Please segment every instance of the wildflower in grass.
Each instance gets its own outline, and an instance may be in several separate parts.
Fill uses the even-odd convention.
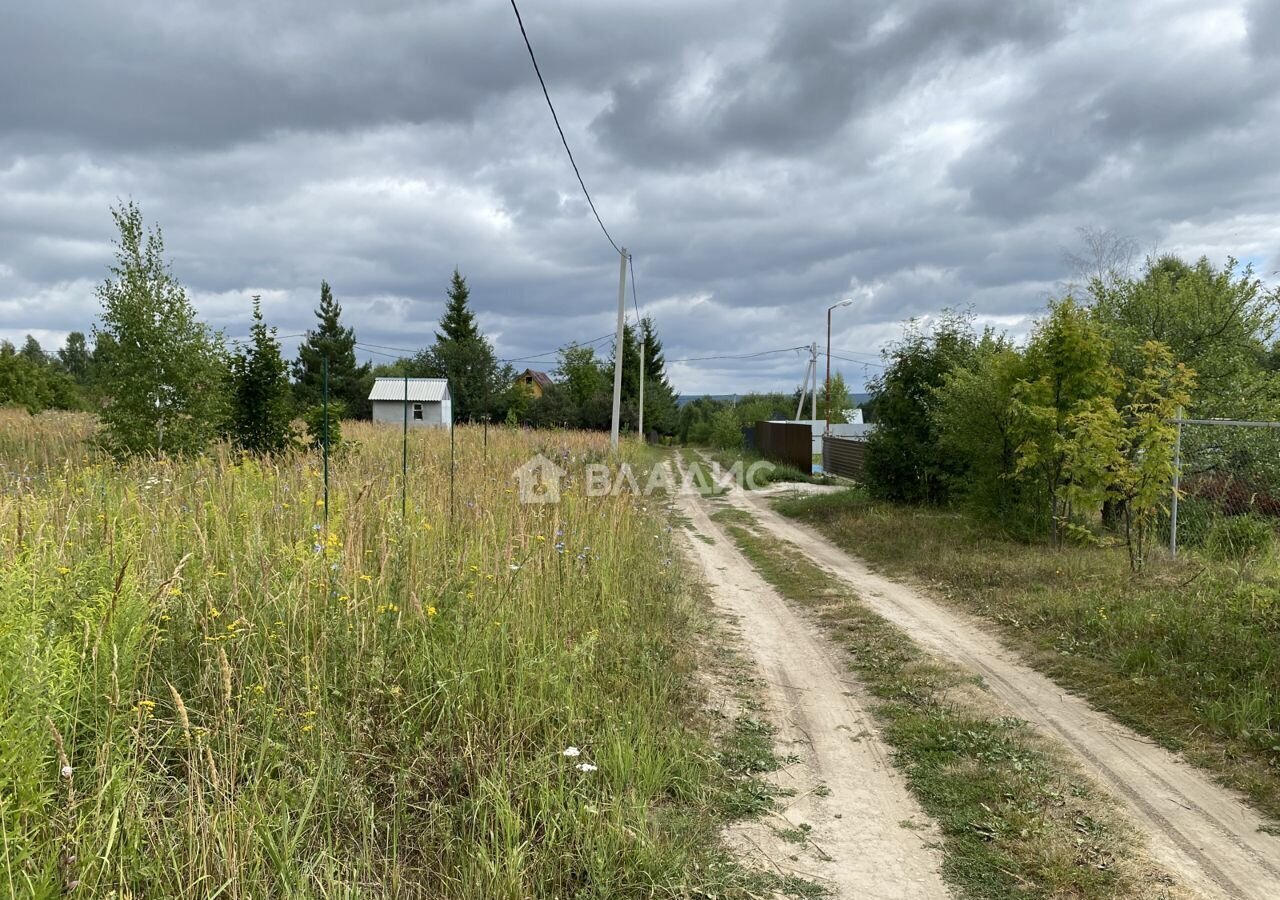
[[[69,574],[71,570],[69,567],[64,566],[60,566],[57,570],[58,574],[64,575]]]
[[[517,564],[510,564],[509,567],[510,571],[515,572],[519,571],[521,567]]]
[[[429,618],[434,617],[438,615],[438,611],[436,607],[432,606],[428,606],[426,609],[426,613]]]
[[[571,758],[575,758],[581,756],[581,751],[575,746],[570,746],[563,750],[561,755]]]
[[[372,580],[372,576],[368,574],[362,573],[359,576],[360,580],[366,583],[370,583]]]
[[[73,774],[73,768],[68,764],[61,767],[61,774],[63,778],[70,779]]]
[[[598,770],[597,766],[588,762],[584,762],[576,765],[575,768],[579,771],[585,773],[594,772]]]
[[[314,730],[314,724],[308,723],[303,725],[301,729],[302,733],[308,733]]]
[[[221,614],[220,610],[213,606],[210,606],[207,613],[209,618],[214,619],[218,618]]]

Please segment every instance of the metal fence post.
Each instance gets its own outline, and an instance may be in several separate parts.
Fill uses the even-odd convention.
[[[1170,524],[1170,548],[1171,556],[1176,559],[1177,555],[1177,534],[1179,493],[1181,458],[1181,445],[1183,421],[1183,410],[1179,406],[1176,423],[1176,433],[1174,449],[1172,492]]]

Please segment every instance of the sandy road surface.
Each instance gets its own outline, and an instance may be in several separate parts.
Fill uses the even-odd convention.
[[[907,790],[904,779],[896,773],[842,661],[842,653],[801,617],[763,580],[709,516],[702,500],[685,495],[678,506],[710,542],[689,538],[688,553],[701,568],[716,607],[739,626],[742,644],[765,683],[765,703],[778,727],[779,751],[799,759],[776,774],[775,782],[796,790],[771,821],[738,827],[730,837],[748,857],[757,856],[759,863],[823,883],[840,897],[861,900],[934,900],[950,896],[939,874],[941,859],[925,816]],[[776,831],[811,826],[803,846],[781,840]]]
[[[975,619],[930,598],[918,590],[879,575],[816,532],[776,513],[764,498],[733,490],[726,497],[732,505],[749,510],[767,533],[798,546],[812,561],[848,584],[867,605],[934,653],[980,675],[994,695],[1016,714],[1073,752],[1096,781],[1125,803],[1132,820],[1145,833],[1152,857],[1204,897],[1273,900],[1280,897],[1280,839],[1259,830],[1266,822],[1239,797],[1181,759],[1111,719],[1025,664]]]

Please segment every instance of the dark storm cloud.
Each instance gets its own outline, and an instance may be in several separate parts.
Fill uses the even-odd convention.
[[[594,123],[595,132],[614,153],[633,162],[683,165],[736,152],[803,152],[839,133],[853,118],[889,101],[912,85],[940,76],[951,61],[983,55],[1004,44],[1039,44],[1058,31],[1060,15],[1055,4],[1044,2],[1008,4],[999,0],[928,0],[890,5],[834,3],[780,5],[765,46],[708,74],[705,86],[688,84],[686,71],[651,70],[615,86],[612,104]]]
[[[1112,226],[1147,247],[1257,259],[1263,272],[1280,268],[1280,178],[1272,159],[1280,134],[1280,6],[1264,1],[1147,0],[1134,4],[923,0],[859,3],[842,0],[658,0],[642,5],[583,0],[525,2],[525,20],[582,171],[614,236],[634,251],[641,303],[656,317],[670,359],[773,350],[823,339],[825,307],[843,296],[856,301],[834,317],[834,345],[871,362],[906,317],[971,306],[979,319],[1024,335],[1047,295],[1071,275],[1063,259],[1079,225]],[[612,331],[618,261],[597,229],[562,153],[508,6],[498,0],[230,3],[72,0],[5,10],[0,47],[0,337],[57,343],[69,329],[87,330],[111,253],[110,205],[130,197],[163,229],[173,268],[210,322],[235,338],[246,332],[249,295],[261,292],[267,317],[289,335],[309,327],[321,278],[329,280],[363,343],[413,349],[431,341],[451,269],[467,274],[481,322],[503,357],[522,357]],[[796,385],[805,361],[790,352],[755,359],[673,363],[672,374],[681,390],[724,392]],[[855,383],[876,368],[842,362]]]

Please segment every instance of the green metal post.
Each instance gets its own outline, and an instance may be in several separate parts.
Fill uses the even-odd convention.
[[[330,445],[329,422],[329,392],[328,379],[329,361],[326,355],[323,360],[322,372],[323,392],[323,467],[324,493],[324,516],[326,536],[328,532],[329,510],[329,461]]]
[[[409,415],[408,374],[404,378],[404,416],[402,458],[402,521],[406,519],[407,509],[407,442]]]

